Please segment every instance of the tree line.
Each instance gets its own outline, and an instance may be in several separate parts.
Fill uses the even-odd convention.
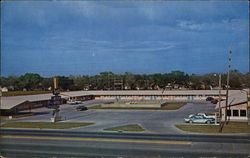
[[[171,71],[173,72],[163,74],[159,73],[153,74],[135,74],[127,72],[123,74],[115,74],[111,72],[102,72],[99,74],[91,76],[85,75],[71,76],[57,76],[59,83],[59,88],[64,91],[71,90],[142,90],[177,89],[192,89],[196,90],[205,89],[214,89],[218,88],[219,80],[219,73],[210,73],[202,75],[191,74],[191,75],[181,71]],[[5,87],[10,91],[21,91],[25,90],[29,91],[34,90],[51,90],[53,86],[53,77],[47,78],[34,73],[27,73],[20,76],[1,77],[0,84],[2,88]],[[244,74],[236,70],[230,71],[230,89],[240,89],[250,87],[250,72]],[[222,88],[225,88],[226,82],[227,74],[222,74]]]

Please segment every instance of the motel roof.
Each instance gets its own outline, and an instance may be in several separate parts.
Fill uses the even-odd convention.
[[[52,94],[40,94],[38,95],[29,95],[17,96],[5,97],[1,97],[1,107],[0,109],[10,109],[20,104],[28,101],[31,102],[36,101],[49,100],[51,98]]]
[[[144,95],[193,95],[204,95],[202,96],[211,95],[218,95],[220,91],[216,90],[168,90],[163,92],[159,90],[122,90],[118,91],[77,91],[65,92],[61,92],[61,95],[63,98],[68,97],[84,96],[91,95],[96,95],[94,96],[103,95],[130,95],[139,95],[137,96]],[[10,109],[18,105],[27,101],[29,102],[47,100],[51,99],[52,94],[40,94],[36,95],[27,95],[19,96],[5,97],[1,97],[1,105],[0,109]],[[222,95],[226,94],[226,90],[222,90]],[[229,92],[235,92],[235,90],[233,90]]]
[[[71,97],[86,95],[109,95],[107,96],[114,95],[217,95],[219,94],[219,90],[167,90],[162,93],[162,91],[160,90],[117,90],[113,91],[79,91],[67,92],[63,92],[60,94],[67,96],[73,96]],[[222,95],[225,95],[227,91],[223,90],[222,90]]]
[[[246,91],[248,90],[243,90],[245,91],[236,91],[229,93],[228,100],[228,104],[229,106],[233,106],[246,103],[247,101],[247,96]],[[224,100],[222,101],[221,102],[221,106],[222,108],[226,106],[226,101]],[[219,107],[219,101],[216,106],[216,109],[220,108]]]

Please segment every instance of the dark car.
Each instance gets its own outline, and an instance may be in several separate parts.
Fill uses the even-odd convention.
[[[79,106],[77,106],[76,110],[79,111],[84,111],[89,109],[85,106],[81,105]]]
[[[218,100],[216,99],[214,99],[212,100],[211,101],[212,104],[217,104],[218,102]]]
[[[215,99],[212,97],[208,97],[207,96],[206,101],[211,101]]]

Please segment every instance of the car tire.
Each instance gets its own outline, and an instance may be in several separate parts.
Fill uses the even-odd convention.
[[[188,122],[191,124],[194,122],[191,120]]]
[[[211,124],[211,121],[208,121],[205,123],[210,124]]]

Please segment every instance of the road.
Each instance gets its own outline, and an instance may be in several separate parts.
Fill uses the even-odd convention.
[[[193,157],[191,158],[200,157],[224,157],[226,158],[231,157],[248,158],[250,151],[250,136],[244,135],[239,136],[229,135],[199,135],[157,134],[150,134],[116,133],[90,132],[56,131],[58,130],[19,130],[1,129],[1,138],[0,147],[1,155],[5,157],[84,157],[124,157],[122,158],[131,157]]]
[[[139,124],[144,128],[146,133],[170,134],[179,133],[183,133],[183,132],[175,128],[175,124],[184,124],[183,118],[189,115],[194,113],[205,112],[211,112],[215,111],[215,105],[208,102],[194,102],[192,103],[188,103],[180,109],[176,110],[98,110],[76,111],[75,107],[79,105],[62,105],[60,109],[60,114],[65,122],[94,122],[95,124],[89,126],[76,128],[71,130],[77,131],[94,132],[101,132],[105,128],[120,126],[131,124]],[[37,113],[36,115],[28,117],[14,119],[8,121],[49,121],[52,116],[52,109],[42,108],[44,109],[37,109],[32,111]],[[87,101],[82,105],[88,106],[92,106],[96,104],[99,104],[104,101],[98,100],[93,100],[91,101]]]

